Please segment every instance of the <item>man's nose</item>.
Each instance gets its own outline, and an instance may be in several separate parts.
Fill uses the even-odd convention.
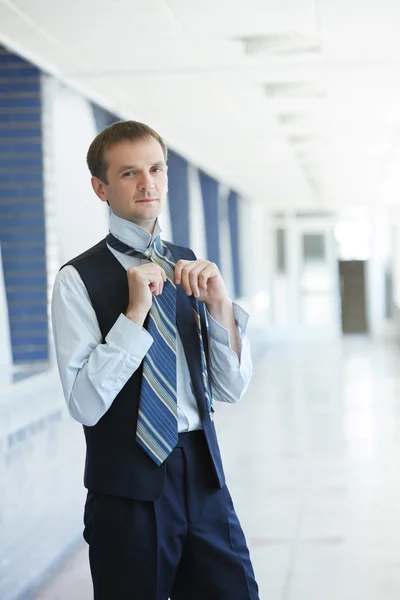
[[[154,183],[152,180],[151,176],[147,174],[142,174],[138,182],[138,186],[139,190],[144,191],[146,191],[154,189]]]

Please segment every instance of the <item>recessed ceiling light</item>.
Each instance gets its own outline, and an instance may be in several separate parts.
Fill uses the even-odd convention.
[[[310,114],[305,112],[303,113],[285,113],[278,115],[279,120],[282,125],[289,126],[295,126],[302,125],[310,121]]]
[[[317,82],[309,81],[278,81],[274,82],[269,82],[263,85],[267,95],[272,98],[286,98],[290,97],[297,98],[321,98],[325,96],[325,92],[321,85]]]
[[[295,134],[288,136],[288,139],[290,143],[295,144],[305,144],[316,141],[316,137],[309,134]]]
[[[239,39],[244,45],[245,52],[249,55],[267,55],[311,53],[321,51],[321,42],[315,35],[306,33],[296,32],[283,32],[279,33],[270,34],[259,36],[247,36]]]

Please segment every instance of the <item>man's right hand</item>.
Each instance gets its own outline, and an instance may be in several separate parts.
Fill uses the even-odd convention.
[[[153,295],[158,295],[162,293],[164,284],[166,277],[165,271],[158,265],[154,263],[147,263],[137,267],[129,268],[127,272],[129,291],[129,301],[127,310],[125,316],[142,328],[142,326],[152,305]]]

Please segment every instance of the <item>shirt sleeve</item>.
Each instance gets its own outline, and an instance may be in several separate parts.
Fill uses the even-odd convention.
[[[93,308],[85,286],[74,266],[67,266],[58,273],[55,282],[52,299],[52,323],[57,362],[64,394],[70,414],[76,420],[85,425],[94,426],[109,408],[117,395],[128,380],[138,368],[153,342],[152,338],[146,330],[140,327],[121,314],[102,343],[102,337],[95,312]]]
[[[253,370],[249,339],[245,336],[249,315],[239,305],[233,303],[234,315],[242,345],[240,360],[230,344],[230,332],[215,320],[206,309],[206,314],[209,337],[210,376],[213,398],[219,401],[233,403],[240,401],[248,388]]]

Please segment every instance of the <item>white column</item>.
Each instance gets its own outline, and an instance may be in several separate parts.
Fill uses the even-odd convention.
[[[47,239],[58,248],[58,266],[69,260],[94,245],[107,234],[109,223],[109,207],[100,201],[92,190],[89,171],[86,164],[86,153],[97,132],[96,126],[90,102],[70,88],[51,76],[43,76],[42,81],[44,166],[45,176],[45,199],[47,223]]]
[[[371,257],[367,264],[366,283],[367,315],[371,333],[378,336],[385,335],[390,333],[390,324],[386,318],[385,309],[386,290],[385,287],[385,270],[389,264],[390,260],[390,228],[387,213],[382,209],[377,209],[372,212],[371,219],[372,226],[371,249]]]
[[[161,237],[163,240],[173,242],[173,239],[171,223],[169,207],[169,201],[168,199],[166,205],[164,209],[158,220],[162,230]]]
[[[264,321],[269,304],[269,290],[268,277],[271,266],[271,250],[266,238],[266,227],[267,213],[265,207],[260,203],[243,198],[239,204],[239,220],[240,224],[239,237],[239,249],[241,268],[243,295],[249,307],[253,313],[253,321],[258,314]]]
[[[10,384],[11,383],[12,367],[13,364],[12,359],[11,342],[9,324],[9,318],[6,295],[2,262],[1,251],[1,245],[0,247],[0,389]]]

